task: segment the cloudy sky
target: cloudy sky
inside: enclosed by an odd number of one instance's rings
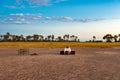
[[[97,37],[98,39],[102,39],[103,36],[108,33],[115,34],[119,34],[120,26],[120,0],[0,0],[0,34],[4,34],[7,32],[9,32],[13,34],[22,34],[26,35],[31,34],[35,34],[35,33],[44,35],[55,34],[56,36],[60,35],[61,36],[65,34],[76,35],[82,40],[87,40],[91,39],[93,35]]]

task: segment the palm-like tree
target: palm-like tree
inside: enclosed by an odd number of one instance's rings
[[[71,41],[75,41],[74,40],[75,35],[71,35],[70,37]]]
[[[40,41],[43,41],[44,37],[43,35],[39,35]]]
[[[42,41],[43,40],[43,36],[41,35],[39,35],[39,41]]]
[[[65,40],[66,36],[64,34],[63,38],[65,42]]]
[[[4,36],[4,41],[8,41],[10,36],[10,33],[8,31]]]
[[[75,41],[77,41],[78,37],[79,36],[75,36]]]
[[[47,38],[48,41],[50,41],[52,36],[50,35],[48,35]]]
[[[62,41],[62,37],[60,36],[59,35],[57,39],[59,40],[57,41]]]
[[[16,35],[16,40],[19,41],[21,40],[21,37],[18,35]]]
[[[71,41],[75,41],[76,43],[78,36],[72,35],[70,36],[71,40]]]
[[[31,41],[33,37],[31,35],[27,35],[29,36],[26,36],[26,40],[29,41]]]
[[[93,42],[95,42],[96,38],[96,36],[93,36]]]
[[[53,34],[51,36],[53,42],[54,38],[54,35]]]
[[[12,39],[12,41],[17,41],[17,36],[15,35],[11,35]]]
[[[20,37],[20,41],[25,41],[25,39],[23,35],[21,33]]]
[[[105,41],[107,42],[112,42],[113,36],[111,34],[107,34],[102,38],[107,40]]]
[[[68,41],[70,36],[68,35],[70,34],[65,34],[63,37],[64,40],[67,41]]]
[[[34,41],[38,41],[39,37],[39,35],[38,34],[34,34],[33,37]]]
[[[21,41],[21,36],[17,35],[11,35],[12,39],[12,41]]]
[[[1,35],[0,33],[0,41],[2,41],[3,37],[2,33]]]

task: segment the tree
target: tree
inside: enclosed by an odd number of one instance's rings
[[[112,42],[113,36],[111,34],[107,34],[102,38],[107,40],[105,41],[107,42]]]
[[[75,36],[75,41],[77,41],[78,37],[79,36]]]
[[[16,41],[20,41],[21,39],[22,38],[18,35],[16,35]]]
[[[16,41],[17,40],[17,36],[15,35],[11,35],[12,39],[12,41]]]
[[[8,31],[4,36],[4,41],[8,41],[10,36],[10,33]]]
[[[117,41],[118,36],[116,35],[114,35],[113,38],[116,43]]]
[[[47,39],[49,42],[52,36],[50,34],[48,37],[47,35]]]
[[[96,36],[93,36],[93,42],[95,42],[96,38]]]
[[[20,37],[20,41],[25,41],[25,39],[23,35],[21,33]]]
[[[26,40],[29,41],[31,41],[33,37],[31,35],[27,35],[29,36],[26,36]]]
[[[21,41],[21,36],[17,35],[11,35],[12,39],[12,41]]]
[[[118,34],[119,40],[118,40],[120,43],[120,34]]]
[[[51,36],[53,42],[54,38],[54,35],[53,34]]]
[[[73,35],[70,36],[71,41],[74,41],[75,36]]]
[[[3,37],[2,33],[1,35],[0,33],[0,41],[2,41]]]
[[[70,36],[71,40],[71,41],[75,41],[76,43],[78,36],[72,35]]]
[[[68,35],[70,34],[65,34],[63,37],[64,40],[67,41],[68,41],[70,36]]]
[[[39,35],[38,34],[34,34],[33,37],[34,41],[38,41],[39,37]]]
[[[62,41],[62,37],[60,36],[58,36],[58,41]]]
[[[43,41],[44,40],[44,36],[43,35],[39,35],[40,41]]]

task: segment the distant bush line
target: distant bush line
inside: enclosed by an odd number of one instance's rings
[[[53,35],[49,35],[45,37],[45,36],[37,34],[29,35],[26,36],[26,38],[23,34],[19,35],[15,35],[11,34],[8,32],[5,34],[0,34],[0,42],[80,42],[80,39],[77,37],[79,36],[66,34],[62,36],[59,36],[55,37],[55,35],[51,34]],[[98,40],[97,41],[96,36],[92,36],[92,40],[84,41],[87,42],[103,42],[104,39],[106,42],[120,42],[120,34],[117,35],[107,34],[104,36],[103,35],[103,40]]]

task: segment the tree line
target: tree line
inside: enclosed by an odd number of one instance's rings
[[[53,35],[49,35],[45,37],[45,36],[37,34],[29,35],[26,36],[26,38],[23,34],[19,35],[15,35],[11,34],[8,32],[5,34],[0,34],[0,41],[3,42],[7,41],[12,42],[47,42],[52,41],[52,42],[56,41],[61,42],[66,42],[64,41],[69,42],[67,41],[76,42],[80,42],[80,39],[77,37],[79,36],[73,35],[66,34],[62,36],[57,36],[59,37],[55,38],[55,35],[51,34]],[[94,37],[93,35],[92,40],[86,41],[89,42],[103,42],[104,39],[105,40],[107,41],[105,42],[120,42],[120,34],[116,35],[109,34],[105,34],[107,35],[103,36],[103,40],[97,40],[95,35]]]
[[[117,35],[107,34],[104,36],[103,35],[103,39],[107,40],[105,41],[108,42],[120,42],[120,34]]]
[[[13,42],[11,41],[18,42],[22,41],[27,42],[25,41],[30,42],[35,42],[33,41],[37,42],[42,41],[47,41],[45,42],[50,41],[72,41],[76,42],[79,41],[78,36],[74,35],[72,35],[66,34],[62,36],[57,36],[59,37],[55,38],[55,35],[51,34],[53,35],[49,35],[45,37],[45,36],[37,34],[29,35],[26,36],[26,38],[23,34],[19,35],[13,35],[8,32],[7,33],[3,35],[1,33],[0,36],[0,41],[9,41]]]

